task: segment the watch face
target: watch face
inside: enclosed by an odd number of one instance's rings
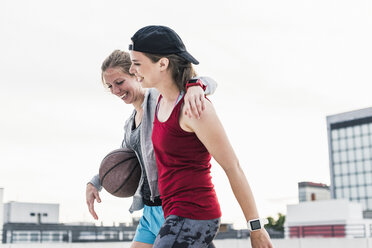
[[[261,227],[260,220],[253,220],[255,221],[251,221],[250,224],[252,230],[256,230],[261,229]]]

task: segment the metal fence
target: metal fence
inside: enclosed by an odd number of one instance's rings
[[[371,232],[372,224],[369,229],[369,233],[367,235],[366,225],[362,224],[354,224],[352,225],[327,225],[305,226],[299,226],[289,227],[289,237],[292,238],[318,237],[336,237],[341,238],[343,237],[358,238],[372,237],[372,230]]]

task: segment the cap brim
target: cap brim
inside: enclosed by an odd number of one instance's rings
[[[178,55],[184,58],[188,61],[196,65],[200,64],[199,63],[199,61],[194,58],[191,54],[186,51],[179,53],[178,54]]]

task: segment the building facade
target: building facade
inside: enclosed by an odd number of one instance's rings
[[[59,223],[59,204],[39,203],[15,202],[9,202],[4,204],[4,218],[3,223],[33,223],[38,224],[42,223],[47,224],[54,224]]]
[[[287,205],[287,212],[285,225],[286,237],[291,238],[322,237],[336,237],[359,238],[372,237],[372,220],[368,219],[363,219],[362,208],[361,204],[356,202],[351,202],[346,199],[332,199],[330,200],[314,201],[300,202],[299,204]]]
[[[326,185],[326,184],[310,182],[299,182],[298,185],[299,198],[299,202],[313,201],[320,200],[327,200],[331,199],[330,190],[329,186]]]
[[[329,151],[330,170],[331,180],[331,192],[332,198],[339,199],[348,199],[351,201],[361,203],[364,213],[364,218],[372,218],[372,108],[363,109],[334,115],[327,116],[328,141]]]

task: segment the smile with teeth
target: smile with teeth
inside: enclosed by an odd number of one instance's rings
[[[121,96],[118,96],[122,99],[127,96],[127,92],[125,93]]]

